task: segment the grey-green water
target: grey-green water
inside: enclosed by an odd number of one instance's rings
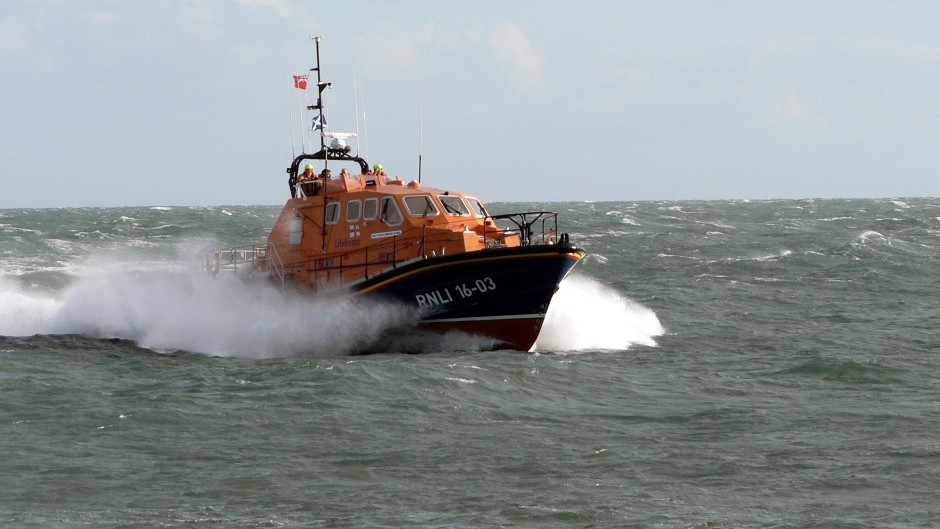
[[[229,245],[263,239],[279,207],[0,210],[0,527],[825,527],[940,527],[940,261],[940,199],[737,202],[502,204],[492,209],[553,208],[561,213],[562,228],[591,254],[562,285],[536,352],[473,352],[473,344],[442,340],[423,354],[347,356],[351,343],[374,338],[370,330],[394,321],[394,316],[366,307],[333,307],[229,282],[193,277],[179,263],[209,237]]]

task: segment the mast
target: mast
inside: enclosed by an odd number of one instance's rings
[[[319,43],[323,36],[312,36],[311,38],[315,41],[316,51],[316,67],[311,70],[316,70],[317,76],[317,97],[316,104],[308,106],[308,110],[316,109],[318,112],[320,139],[321,146],[320,150],[324,155],[324,172],[328,164],[329,155],[326,147],[324,126],[326,121],[323,110],[322,97],[324,89],[331,84],[322,82]],[[325,253],[327,249],[327,204],[328,200],[327,193],[327,183],[324,179],[322,183],[323,215],[321,233],[322,249]]]
[[[369,170],[366,160],[358,155],[358,147],[355,155],[349,155],[350,146],[344,142],[349,139],[358,139],[358,119],[356,133],[341,133],[329,131],[325,113],[326,104],[323,98],[324,92],[327,88],[331,88],[332,83],[323,80],[321,69],[319,43],[323,36],[314,36],[310,38],[316,42],[316,66],[308,71],[317,73],[317,97],[315,103],[307,105],[308,114],[313,111],[318,111],[317,117],[312,123],[311,132],[319,128],[320,135],[320,151],[308,153],[304,150],[300,155],[296,155],[287,170],[293,198],[301,163],[307,160],[324,160],[323,169],[328,169],[329,159],[353,162],[358,164],[362,174],[367,174]],[[304,105],[301,100],[299,112],[303,112]],[[363,105],[363,121],[365,122],[364,103]],[[332,140],[329,144],[326,140],[327,136]],[[312,141],[312,135],[307,137]],[[326,195],[324,191],[324,200]]]
[[[320,135],[321,151],[326,151],[325,132],[326,119],[322,97],[325,89],[331,86],[331,82],[323,82],[321,73],[319,44],[324,36],[312,36],[311,39],[315,40],[316,50],[316,67],[309,71],[316,71],[317,75],[317,86],[318,92],[316,104],[307,106],[307,110],[318,110]]]

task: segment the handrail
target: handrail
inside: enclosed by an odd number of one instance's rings
[[[321,281],[328,285],[341,287],[346,285],[346,271],[364,269],[363,275],[358,277],[357,281],[414,259],[426,258],[428,249],[428,231],[426,225],[412,227],[399,234],[341,253],[291,263],[291,273],[305,269],[317,276],[317,285]],[[482,233],[477,231],[487,248],[507,245],[506,237],[518,237],[518,245],[525,246],[558,243],[557,213],[545,211],[524,212],[484,216]],[[214,276],[223,271],[237,273],[240,267],[248,266],[247,276],[266,273],[277,278],[281,286],[285,285],[288,271],[277,247],[270,242],[263,245],[244,246],[210,250],[204,253],[205,271]],[[501,227],[496,221],[508,221],[513,226]],[[332,272],[338,272],[338,278],[326,276]],[[452,223],[459,224],[463,221],[459,220]]]
[[[273,273],[278,279],[281,285],[285,285],[285,267],[279,252],[272,243],[261,245],[241,246],[208,250],[203,253],[203,265],[207,273],[212,276],[216,276],[220,273],[225,272],[238,273],[239,269],[249,265],[247,274],[251,276],[258,273],[266,272]]]
[[[558,232],[557,225],[557,213],[546,211],[531,211],[494,215],[487,215],[484,220],[484,239],[488,235],[496,238],[497,242],[501,241],[507,234],[515,234],[519,236],[519,242],[521,246],[525,246],[554,243]],[[501,228],[496,224],[495,220],[507,220],[513,224],[516,229],[510,229]],[[492,229],[487,229],[490,224],[497,227]],[[536,231],[532,227],[540,223]],[[491,223],[485,222],[491,219]]]
[[[265,252],[269,251],[273,254],[272,267],[276,273],[280,281],[281,287],[283,288],[285,284],[285,274],[283,261],[275,245],[268,243],[265,247]]]

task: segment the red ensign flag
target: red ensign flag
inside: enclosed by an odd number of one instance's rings
[[[305,90],[307,87],[308,75],[294,75],[295,88],[301,89]]]

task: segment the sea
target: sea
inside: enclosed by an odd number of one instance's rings
[[[238,246],[264,241],[280,206],[156,207],[0,210],[0,527],[21,528],[895,528],[940,528],[940,198],[898,198],[871,200],[814,200],[491,203],[492,212],[557,210],[561,230],[589,254],[561,284],[534,351],[490,350],[470,339],[445,336],[411,346],[383,336],[401,320],[394,310],[301,296],[231,277],[208,278],[192,257],[211,245]],[[378,349],[378,354],[357,355],[364,344]]]

